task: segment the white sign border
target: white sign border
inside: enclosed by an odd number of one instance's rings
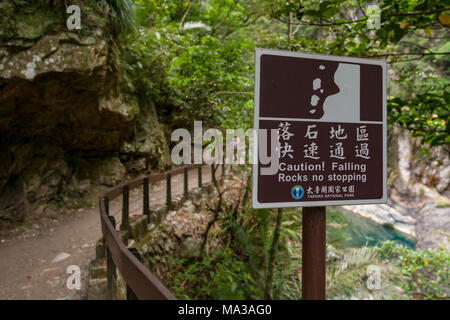
[[[370,64],[375,65],[381,65],[383,72],[382,96],[383,100],[383,116],[382,120],[383,132],[383,180],[383,194],[381,198],[377,199],[351,200],[333,200],[315,201],[283,202],[260,203],[257,198],[258,192],[258,176],[259,164],[258,141],[258,134],[254,135],[253,154],[257,159],[253,162],[252,179],[253,184],[252,195],[252,205],[254,209],[269,208],[304,207],[339,205],[381,204],[387,202],[387,115],[386,92],[387,77],[386,66],[386,61],[380,60],[358,58],[317,54],[310,54],[291,51],[268,49],[260,48],[256,48],[255,53],[255,70],[254,93],[254,132],[258,132],[260,119],[259,115],[260,91],[260,68],[261,56],[265,54],[289,57],[294,57],[335,61],[342,62]],[[310,120],[319,122],[321,120]]]

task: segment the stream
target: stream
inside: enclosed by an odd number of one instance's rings
[[[383,241],[392,240],[409,248],[414,248],[415,243],[415,239],[414,239],[391,228],[378,224],[367,219],[352,213],[337,211],[335,209],[327,211],[327,237],[329,241],[338,243],[339,245],[349,247],[375,246]]]

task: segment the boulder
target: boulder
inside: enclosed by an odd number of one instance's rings
[[[146,159],[144,158],[139,158],[139,159],[128,161],[124,163],[128,173],[137,174],[145,171],[146,169]]]
[[[108,186],[112,186],[116,185],[121,182],[124,178],[126,171],[125,167],[121,162],[118,157],[97,157],[93,158],[82,158],[74,160],[74,165],[77,176],[82,180],[90,179],[91,183]]]
[[[201,251],[202,239],[189,237],[190,238],[187,238],[182,242],[181,253],[183,257],[188,258],[199,257],[201,253]]]
[[[24,219],[25,209],[25,198],[26,200],[25,190],[23,182],[21,178],[17,176],[12,176],[7,183],[3,188],[0,194],[0,219],[15,221],[21,221]]]

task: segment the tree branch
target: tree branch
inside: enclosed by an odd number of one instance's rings
[[[326,22],[328,23],[319,22],[319,23],[308,21],[296,23],[291,23],[291,25],[297,25],[320,26],[324,27],[328,26],[330,27],[333,26],[351,24],[363,22],[369,19],[366,14],[364,18],[353,20],[349,20],[338,22]],[[444,8],[442,9],[438,9],[429,11],[421,12],[401,13],[397,14],[393,14],[382,16],[383,19],[387,19],[391,17],[395,17],[410,16],[427,14],[434,13],[438,13],[448,11],[450,11],[450,8]],[[284,23],[288,23],[290,22],[285,20],[280,17],[273,15],[276,19]],[[329,19],[324,21],[330,21]],[[273,9],[272,12],[273,14]]]
[[[224,190],[221,190],[217,181],[216,177],[215,177],[218,166],[219,165],[210,164],[213,166],[212,175],[211,179],[212,179],[213,184],[216,189],[217,190],[219,199],[215,207],[212,211],[213,213],[213,217],[208,223],[205,231],[203,235],[203,241],[200,250],[200,255],[203,256],[205,252],[206,245],[208,238],[209,233],[211,228],[217,220],[222,207]]]
[[[450,54],[450,52],[414,52],[412,53],[388,53],[382,54],[366,55],[361,57],[365,57],[367,58],[376,57],[387,57],[400,56],[417,55],[421,57],[419,59],[425,56],[432,55],[445,55]]]
[[[184,23],[185,20],[188,14],[191,9],[191,8],[195,3],[198,0],[194,0],[191,2],[189,2],[189,4],[180,22],[179,27],[179,31],[181,31],[183,27]]]
[[[211,97],[215,97],[221,94],[253,94],[253,92],[245,91],[220,91],[216,92],[212,94],[211,93]]]
[[[282,216],[282,209],[278,208],[277,212],[276,225],[274,230],[274,234],[269,254],[269,260],[267,273],[266,277],[264,295],[264,299],[272,299],[273,280],[274,274],[275,256],[278,248],[278,244],[280,235]]]
[[[214,35],[215,33],[223,24],[229,17],[235,7],[235,3],[232,7],[230,7],[227,13],[223,19],[215,26],[212,28],[211,35]]]

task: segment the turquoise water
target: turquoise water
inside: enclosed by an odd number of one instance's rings
[[[353,247],[374,246],[384,241],[392,240],[409,248],[414,248],[415,240],[391,228],[377,224],[369,220],[355,214],[330,210],[327,213],[327,236],[329,241],[334,242],[338,245]]]

